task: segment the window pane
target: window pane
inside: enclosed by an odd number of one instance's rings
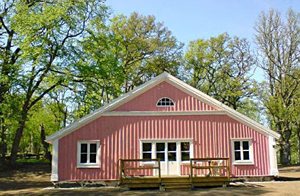
[[[157,105],[160,106],[173,106],[174,104],[174,103],[171,99],[167,98],[162,98],[158,101]]]
[[[151,159],[151,153],[143,153],[143,159]]]
[[[249,142],[247,141],[243,141],[243,150],[249,150]]]
[[[240,152],[235,152],[235,160],[241,160],[241,156]]]
[[[240,150],[240,142],[239,141],[235,141],[234,144],[234,150]]]
[[[81,154],[80,159],[80,163],[87,163],[87,154]]]
[[[181,151],[189,151],[190,143],[188,142],[181,142]]]
[[[168,153],[168,160],[171,161],[176,161],[176,153]]]
[[[81,145],[81,153],[87,153],[87,144],[83,143]]]
[[[160,161],[165,161],[165,153],[158,153],[157,152],[156,157],[160,159]]]
[[[189,153],[190,154],[189,152],[183,152],[182,151],[181,156],[182,161],[186,161],[190,159]]]
[[[176,143],[168,143],[168,151],[176,151]]]
[[[92,143],[94,144],[90,144],[90,153],[96,153],[96,143]]]
[[[243,156],[244,160],[250,160],[249,151],[244,151],[243,154],[244,158]]]
[[[90,163],[96,163],[96,154],[90,154]]]
[[[156,143],[156,151],[165,151],[165,143]]]
[[[151,151],[152,144],[150,143],[143,143],[143,151]]]

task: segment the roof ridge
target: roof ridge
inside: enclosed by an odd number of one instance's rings
[[[210,105],[217,107],[218,109],[222,109],[230,116],[236,120],[245,124],[246,124],[256,130],[258,130],[264,133],[272,136],[276,138],[280,138],[280,135],[270,129],[265,127],[254,120],[235,110],[215,99],[195,88],[168,73],[168,72],[164,71],[164,72],[141,85],[135,88],[131,91],[122,95],[101,107],[74,122],[68,126],[62,129],[47,137],[46,141],[51,143],[51,142],[64,136],[68,134],[94,120],[100,117],[104,112],[109,111],[127,102],[137,96],[141,94],[151,88],[164,81],[168,82],[169,81],[176,86],[200,100]]]

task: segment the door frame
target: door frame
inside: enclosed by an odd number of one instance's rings
[[[142,143],[151,143],[152,145],[152,150],[151,155],[152,159],[155,159],[156,157],[156,143],[165,143],[165,155],[167,152],[167,143],[171,142],[175,142],[176,144],[176,148],[177,170],[175,175],[181,175],[181,169],[180,169],[182,164],[186,164],[190,162],[188,161],[181,161],[181,154],[180,143],[183,142],[189,142],[190,144],[190,158],[194,158],[194,147],[193,140],[192,138],[176,139],[171,138],[169,139],[139,139],[140,148],[139,157],[142,158],[143,156]],[[167,171],[167,175],[169,175],[168,168],[168,164],[166,160],[165,167],[165,171]],[[155,163],[148,162],[144,162],[142,163],[143,165],[148,164],[153,164]]]

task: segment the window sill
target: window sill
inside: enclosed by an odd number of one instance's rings
[[[254,165],[254,162],[252,161],[237,161],[233,162],[233,165]]]
[[[77,168],[100,168],[100,165],[98,164],[88,164],[84,165],[77,165]]]
[[[141,161],[140,166],[147,166],[147,165],[151,166],[155,165],[155,162],[151,161],[152,162],[142,162]]]

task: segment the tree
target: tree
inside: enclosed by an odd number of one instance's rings
[[[20,142],[23,134],[30,110],[33,106],[43,99],[43,97],[62,84],[68,83],[69,69],[68,59],[72,57],[68,49],[76,46],[78,38],[83,34],[90,19],[97,15],[103,15],[105,9],[102,5],[102,1],[88,1],[80,0],[78,1],[17,1],[12,3],[12,7],[16,10],[11,17],[10,26],[17,35],[16,44],[20,49],[20,54],[22,70],[19,74],[17,83],[15,87],[24,97],[19,115],[18,125],[15,134],[11,151],[11,157],[10,162],[13,166],[16,160]]]
[[[256,41],[259,48],[261,58],[260,67],[264,70],[268,86],[267,96],[264,97],[264,101],[270,121],[271,128],[277,131],[281,136],[279,141],[280,151],[280,162],[285,165],[291,164],[291,146],[290,141],[292,134],[293,121],[291,120],[295,112],[295,103],[296,93],[299,86],[300,78],[294,74],[295,70],[299,68],[300,58],[300,15],[292,10],[289,10],[285,19],[281,17],[279,12],[271,10],[267,13],[262,13],[256,25]]]
[[[126,93],[132,89],[164,71],[167,71],[176,75],[180,63],[182,46],[171,33],[162,23],[156,22],[154,16],[144,16],[134,13],[128,17],[121,15],[113,17],[109,22],[105,23],[101,20],[94,20],[93,25],[89,28],[87,37],[81,42],[82,46],[80,54],[82,60],[76,63],[77,67],[77,76],[79,80],[83,81],[83,84],[79,84],[76,88],[76,92],[80,92],[78,102],[83,105],[79,110],[81,116],[99,107],[103,104],[118,96],[122,93]]]
[[[241,39],[236,37],[232,38],[227,34],[222,34],[216,37],[213,37],[207,40],[201,39],[190,42],[188,49],[185,55],[185,68],[190,76],[186,78],[191,85],[209,95],[219,100],[225,104],[235,109],[246,111],[244,107],[252,106],[254,103],[252,97],[256,95],[256,84],[252,78],[251,80],[252,73],[256,65],[256,60],[250,50],[250,45],[245,39]]]
[[[10,91],[11,91],[12,87],[16,80],[17,74],[20,69],[18,61],[20,54],[20,48],[16,44],[16,32],[12,28],[10,22],[15,11],[14,4],[14,0],[5,0],[0,2],[0,119],[1,141],[1,153],[2,157],[1,162],[4,163],[7,148],[6,139],[7,132],[7,128],[10,123],[9,117],[13,114],[7,112],[10,112],[9,105],[10,105],[8,100]]]

